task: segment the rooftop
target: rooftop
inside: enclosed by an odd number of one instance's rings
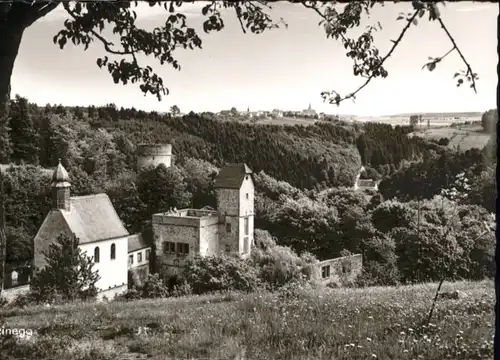
[[[61,163],[59,158],[59,162],[56,168],[53,173],[52,179],[53,183],[60,183],[69,182],[70,180],[68,172],[66,170]]]
[[[128,237],[128,253],[140,250],[145,248],[149,248],[150,246],[145,240],[141,233],[137,234],[134,234]]]
[[[130,235],[123,225],[110,200],[105,193],[85,196],[73,197],[70,198],[71,207],[69,211],[60,211],[63,216],[71,231],[79,238],[80,244],[90,243],[98,241],[112,239]]]
[[[215,180],[215,187],[220,188],[239,189],[246,175],[252,174],[251,169],[247,165],[243,163],[237,164],[229,164],[223,167],[219,172]]]

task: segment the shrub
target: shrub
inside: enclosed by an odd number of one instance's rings
[[[222,255],[218,256],[214,256],[199,258],[189,261],[184,268],[179,281],[191,287],[194,294],[199,294],[233,290],[250,292],[259,288],[260,282],[256,270],[249,261],[229,256]]]
[[[162,298],[168,296],[168,289],[158,274],[149,274],[143,285],[142,290],[142,298]]]
[[[312,278],[312,272],[307,265],[318,261],[313,255],[306,253],[299,257],[290,247],[276,245],[275,241],[267,231],[255,229],[255,241],[256,245],[252,252],[251,258],[254,265],[258,270],[259,279],[270,289],[278,288],[290,282],[303,282]]]
[[[370,286],[392,286],[400,284],[400,274],[396,262],[390,262],[382,263],[375,261],[368,261],[363,264],[363,269],[361,274],[356,281],[356,285],[361,287]]]
[[[396,227],[410,227],[413,221],[416,217],[416,211],[404,203],[401,203],[397,201],[390,200],[382,203],[374,209],[371,216],[373,224],[377,230],[386,233]]]
[[[125,293],[115,296],[114,300],[121,301],[129,301],[138,300],[142,298],[142,294],[141,293],[138,289],[134,288],[129,288]]]
[[[187,296],[192,294],[193,292],[192,288],[189,284],[184,281],[182,283],[174,285],[173,288],[170,293],[173,297]]]
[[[13,307],[17,307],[21,308],[39,303],[40,296],[36,291],[32,290],[29,292],[24,294],[20,294],[17,296],[15,298],[9,305]]]
[[[437,141],[438,145],[447,146],[449,145],[450,141],[450,139],[448,138],[440,138],[438,142]]]

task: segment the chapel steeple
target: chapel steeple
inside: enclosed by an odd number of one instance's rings
[[[69,181],[70,179],[68,173],[61,163],[61,161],[59,158],[59,162],[54,172],[52,178],[52,208],[55,209],[70,211],[70,189],[71,185]]]

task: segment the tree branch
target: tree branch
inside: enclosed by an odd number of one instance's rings
[[[313,5],[308,5],[305,1],[301,1],[302,5],[307,8],[312,9],[322,18],[326,21],[329,22],[329,21],[326,17],[317,7]],[[344,35],[340,33],[341,38],[345,41],[346,41],[346,39]]]
[[[455,41],[455,40],[448,30],[441,18],[437,18],[438,21],[452,43],[453,45],[453,49],[451,50],[455,49],[458,53],[462,60],[466,66],[467,70],[466,75],[471,77],[470,78],[472,83],[471,86],[475,93],[477,93],[476,85],[475,80],[475,75],[473,72],[471,67],[458,47]]]
[[[414,19],[418,16],[419,10],[417,10],[407,21],[406,25],[401,32],[398,38],[394,41],[390,40],[393,42],[393,45],[387,54],[383,57],[381,61],[377,66],[373,68],[372,73],[362,85],[358,89],[351,93],[346,96],[338,98],[334,101],[337,105],[341,102],[350,98],[355,98],[355,95],[368,85],[375,76],[374,76],[373,72],[381,67],[385,62],[392,54],[395,50],[403,38],[406,32],[411,25]]]
[[[245,28],[241,19],[241,8],[239,6],[235,6],[235,11],[240,25],[241,29],[242,30],[245,35],[246,33],[246,32]]]
[[[89,32],[103,44],[105,50],[109,53],[117,55],[131,55],[133,56],[135,61],[135,51],[120,51],[114,50],[110,47],[115,45],[114,44],[106,39],[94,30],[92,28]],[[78,20],[78,18],[73,11],[70,10],[66,2],[63,5],[66,11],[73,19]]]

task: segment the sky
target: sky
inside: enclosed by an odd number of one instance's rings
[[[483,111],[496,107],[497,65],[497,26],[498,5],[465,1],[440,5],[441,17],[474,71],[478,73],[477,94],[467,86],[457,87],[453,75],[460,69],[465,68],[457,52],[453,52],[431,72],[422,69],[429,56],[436,57],[444,55],[453,45],[438,23],[429,21],[427,16],[420,19],[418,25],[410,27],[401,43],[385,64],[389,77],[375,79],[359,93],[355,101],[347,100],[339,106],[324,103],[320,95],[321,91],[334,89],[343,95],[355,91],[365,80],[352,74],[352,60],[346,57],[344,47],[337,40],[327,39],[318,15],[300,4],[276,2],[270,13],[276,21],[282,16],[289,27],[270,30],[258,35],[242,32],[234,12],[222,12],[226,27],[222,32],[206,34],[200,29],[204,18],[201,14],[202,1],[192,4],[182,4],[188,24],[197,30],[203,42],[202,49],[188,50],[178,49],[174,55],[182,67],[180,71],[145,57],[138,58],[151,66],[162,76],[170,92],[160,103],[153,95],[144,96],[136,84],[115,84],[106,69],[97,68],[96,59],[106,54],[100,42],[94,42],[87,51],[70,43],[62,50],[52,42],[53,36],[61,29],[67,16],[62,8],[58,8],[26,29],[12,75],[11,91],[41,105],[48,103],[71,106],[102,105],[109,103],[149,111],[166,112],[175,104],[184,112],[218,111],[235,107],[240,110],[271,110],[276,108],[284,110],[302,110],[311,105],[316,111],[332,114],[352,114],[360,116],[377,116],[401,113]],[[396,4],[375,5],[368,20],[361,24],[361,28],[380,22],[384,28],[375,34],[375,43],[382,53],[386,53],[405,25],[405,20],[397,21],[398,13],[412,11],[411,3],[401,2]],[[146,4],[139,4],[137,26],[151,28],[164,22],[169,13],[160,7],[151,8]]]

